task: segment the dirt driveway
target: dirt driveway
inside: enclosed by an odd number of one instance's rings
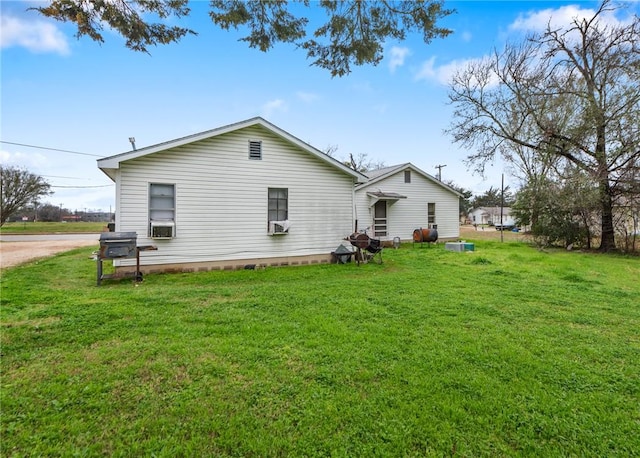
[[[99,246],[98,235],[93,240],[80,238],[68,240],[44,240],[22,241],[10,241],[8,237],[4,237],[0,244],[0,268],[12,267],[33,260],[42,258],[73,249],[86,246],[95,246],[97,250]]]

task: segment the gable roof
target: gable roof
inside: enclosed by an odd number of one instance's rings
[[[469,214],[474,214],[472,213],[480,212],[480,214],[484,214],[489,215],[493,214],[500,213],[502,207],[498,206],[492,206],[490,207],[478,207],[474,208],[469,211]],[[511,207],[507,206],[503,206],[502,209],[503,213],[508,214],[510,214],[511,210]]]
[[[357,185],[357,190],[363,189],[367,187],[383,180],[390,176],[405,170],[411,170],[418,174],[423,176],[426,179],[454,194],[459,197],[464,197],[459,192],[447,185],[410,163],[405,163],[365,172],[364,173],[369,179],[369,181]]]
[[[380,177],[384,175],[391,175],[397,171],[401,170],[404,167],[410,165],[410,163],[405,163],[403,164],[395,165],[381,168],[365,172],[362,172],[371,180]]]
[[[115,172],[123,162],[188,144],[222,135],[252,126],[260,126],[288,142],[298,147],[308,153],[328,163],[337,169],[353,177],[359,182],[367,181],[367,176],[353,170],[342,163],[332,158],[326,154],[260,117],[256,117],[217,128],[164,142],[150,146],[103,158],[97,160],[98,167],[115,182]]]

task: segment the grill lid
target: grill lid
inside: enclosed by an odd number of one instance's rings
[[[131,239],[136,240],[137,238],[137,232],[104,232],[100,234],[100,243],[107,243],[117,241],[122,241]]]

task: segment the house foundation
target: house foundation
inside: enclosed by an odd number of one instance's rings
[[[331,262],[331,254],[321,255],[293,256],[281,257],[257,258],[233,260],[215,261],[184,263],[141,265],[139,270],[144,274],[169,273],[178,273],[199,272],[223,270],[259,269],[268,267],[299,266],[319,264],[326,264]],[[119,266],[115,268],[114,277],[122,277],[134,275],[136,270],[136,265],[130,266]]]

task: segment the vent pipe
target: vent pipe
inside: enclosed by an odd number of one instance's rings
[[[135,137],[129,137],[129,142],[131,143],[132,147],[132,148],[135,152],[136,148],[135,141]]]

